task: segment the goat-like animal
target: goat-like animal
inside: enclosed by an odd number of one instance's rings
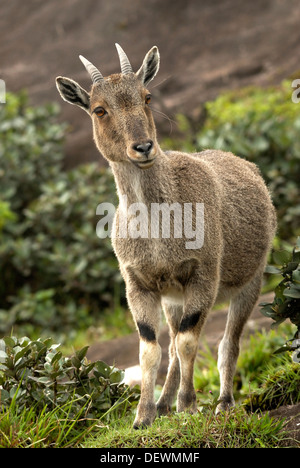
[[[126,55],[120,46],[116,44],[121,64],[121,73],[104,77],[96,67],[80,56],[93,81],[92,89],[89,93],[72,79],[57,77],[57,87],[63,99],[84,109],[91,116],[95,142],[100,152],[108,161],[114,175],[120,202],[114,221],[112,242],[126,285],[126,294],[140,337],[140,361],[142,373],[141,394],[134,428],[151,425],[157,413],[168,414],[177,393],[177,410],[195,412],[197,408],[193,379],[194,364],[200,332],[208,313],[217,301],[231,299],[225,331],[218,352],[218,368],[220,375],[220,395],[217,411],[226,410],[234,404],[233,391],[233,380],[242,330],[259,296],[267,254],[276,230],[276,217],[269,193],[257,167],[252,163],[226,152],[210,150],[192,154],[162,150],[158,143],[150,105],[151,95],[147,86],[157,73],[159,66],[159,52],[155,46],[147,54],[139,70],[135,74]],[[204,231],[204,241],[195,248],[187,248],[188,236],[176,236],[170,229],[170,236],[137,236],[120,236],[120,223],[132,220],[125,208],[135,203],[143,203],[151,213],[152,204],[176,204],[183,207],[187,204],[192,207],[192,224],[194,229],[197,203],[205,207],[201,227]],[[170,329],[169,366],[165,384],[157,405],[154,399],[154,388],[162,351],[158,342],[161,310],[162,308]],[[174,224],[174,217],[170,211],[170,222]]]

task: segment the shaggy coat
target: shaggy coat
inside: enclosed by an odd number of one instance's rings
[[[219,346],[218,365],[220,376],[220,396],[217,411],[223,411],[233,405],[233,380],[242,330],[259,296],[265,263],[276,229],[276,217],[269,193],[257,166],[232,154],[214,150],[207,150],[200,153],[163,152],[158,143],[150,105],[151,95],[147,86],[157,73],[159,66],[159,53],[155,46],[148,52],[139,71],[134,73],[124,51],[118,46],[122,73],[104,78],[97,68],[85,59],[80,57],[94,81],[90,94],[71,79],[57,77],[57,87],[63,99],[84,109],[92,118],[95,143],[103,156],[108,160],[114,175],[120,202],[114,222],[112,242],[126,286],[128,302],[140,336],[140,361],[142,373],[141,395],[134,428],[150,425],[158,412],[164,414],[168,413],[177,394],[177,410],[195,412],[197,408],[193,379],[194,364],[200,332],[208,313],[217,301],[230,300],[227,322],[223,338]],[[153,222],[148,224],[143,236],[120,235],[120,225],[126,221],[126,229],[135,219],[128,207],[143,205],[151,216],[153,206],[182,207],[180,224],[189,222],[194,232],[196,228],[204,234],[200,245],[189,248],[190,238],[183,228],[181,236],[175,235],[175,213],[170,209],[170,236],[163,236],[161,226],[154,226],[159,235],[153,235]],[[158,402],[154,402],[154,387],[162,352],[158,341],[161,309],[163,310],[170,329],[169,367],[165,384]],[[203,216],[197,225],[197,206],[203,206]],[[185,206],[193,207],[186,218]]]

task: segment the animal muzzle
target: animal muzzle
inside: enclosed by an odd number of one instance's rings
[[[130,148],[128,152],[128,156],[131,161],[140,168],[146,169],[152,166],[155,160],[156,156],[154,149],[154,144],[152,140],[145,140],[147,141],[133,143]]]

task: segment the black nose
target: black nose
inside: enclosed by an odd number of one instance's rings
[[[138,152],[147,157],[150,153],[153,146],[153,143],[150,139],[148,142],[136,144],[133,145],[133,149]]]

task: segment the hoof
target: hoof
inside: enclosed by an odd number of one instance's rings
[[[171,411],[171,407],[169,405],[165,404],[159,404],[158,402],[157,407],[158,416],[164,416],[170,413]]]
[[[134,422],[133,427],[135,429],[144,429],[152,425],[153,421],[154,421],[156,416],[156,412],[157,412],[155,403],[151,404],[144,405],[140,405],[138,408],[137,416]]]
[[[197,411],[197,406],[196,395],[194,391],[187,394],[185,393],[180,393],[178,394],[177,407],[177,412],[186,412],[191,414],[195,414]]]
[[[151,426],[153,422],[153,420],[151,420],[148,418],[147,418],[143,420],[135,420],[133,425],[133,429],[137,430],[140,429],[145,429]]]
[[[215,414],[218,415],[218,414],[227,412],[236,405],[233,398],[229,397],[227,398],[221,399],[216,409]]]
[[[142,423],[136,422],[133,425],[133,429],[135,430],[146,429],[146,428],[151,426],[151,424],[147,424],[146,422],[140,422]]]

